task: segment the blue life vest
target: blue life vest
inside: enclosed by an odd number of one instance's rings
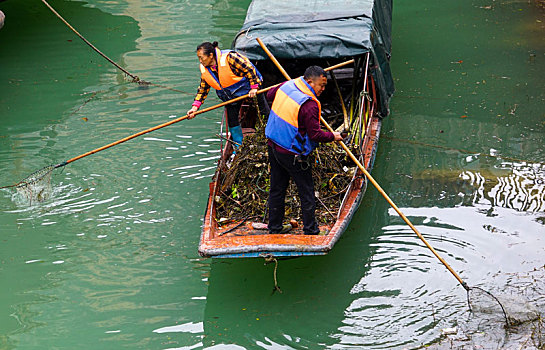
[[[268,120],[265,132],[266,137],[282,148],[294,153],[304,155],[308,155],[318,146],[317,142],[311,140],[306,132],[304,136],[299,133],[298,119],[299,111],[304,102],[310,99],[314,100],[318,105],[319,112],[318,119],[321,114],[321,105],[317,98],[311,86],[300,77],[284,84],[277,90]]]

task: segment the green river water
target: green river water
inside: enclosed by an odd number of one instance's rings
[[[219,154],[219,110],[162,129],[78,161],[52,173],[53,196],[45,201],[27,204],[11,190],[0,190],[0,349],[231,349],[412,348],[441,342],[441,330],[450,327],[475,327],[472,341],[487,348],[509,347],[527,336],[527,331],[508,333],[492,324],[493,315],[469,314],[465,290],[421,243],[375,190],[370,188],[346,233],[328,256],[280,261],[277,278],[283,293],[272,294],[274,267],[259,260],[216,260],[199,258],[197,248],[210,182]],[[480,286],[496,294],[524,294],[538,308],[545,309],[543,272],[545,260],[545,15],[533,2],[477,0],[437,1],[394,1],[392,69],[396,85],[390,116],[384,122],[373,175],[436,249],[469,284]],[[154,87],[142,88],[125,80],[122,74],[91,50],[38,0],[9,0],[0,3],[7,20],[0,32],[0,186],[15,183],[39,168],[68,159],[185,113],[189,108],[200,77],[194,49],[201,41],[216,40],[226,48],[243,22],[249,1],[207,0],[89,0],[85,1],[51,0],[51,4],[89,40],[128,71],[146,80],[183,90],[186,94]],[[210,95],[206,107],[219,101]]]

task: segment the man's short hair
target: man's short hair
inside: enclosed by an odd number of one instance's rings
[[[314,66],[310,66],[305,70],[303,78],[306,80],[311,79],[313,80],[322,76],[327,78],[327,74],[323,68],[315,65]]]

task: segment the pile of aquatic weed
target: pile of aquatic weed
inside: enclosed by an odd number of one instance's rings
[[[243,143],[232,162],[222,174],[219,179],[219,193],[216,197],[216,217],[220,222],[252,218],[257,221],[268,222],[267,212],[270,183],[270,172],[268,159],[267,144],[263,128],[259,128],[254,134],[245,137]],[[341,147],[332,143],[320,145],[313,153],[311,160],[313,164],[312,169],[316,198],[316,217],[319,224],[331,224],[335,221],[337,213],[354,174],[355,168],[354,164],[349,160]],[[301,222],[300,205],[296,187],[292,179],[286,195],[285,218]]]

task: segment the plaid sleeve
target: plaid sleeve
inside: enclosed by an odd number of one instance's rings
[[[198,90],[194,100],[200,102],[201,104],[204,103],[205,100],[209,92],[211,87],[210,86],[204,79],[201,79],[200,84],[198,88]]]
[[[262,82],[257,75],[255,67],[253,66],[247,58],[232,50],[227,56],[227,60],[231,69],[235,75],[240,76],[246,77],[249,81],[250,85],[261,85]]]

